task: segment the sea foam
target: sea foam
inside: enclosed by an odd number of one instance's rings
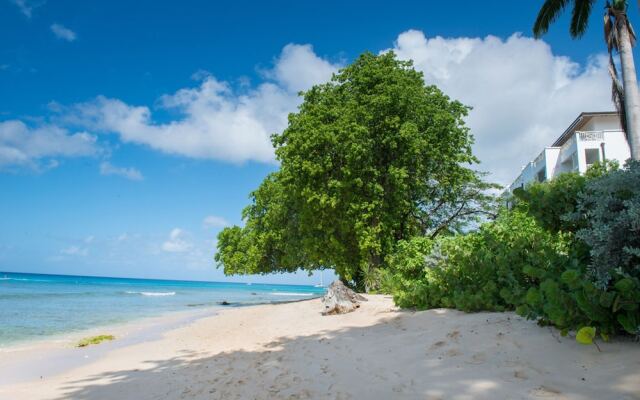
[[[142,292],[128,291],[125,293],[130,294],[139,294],[145,296],[172,296],[176,294],[176,292]]]
[[[313,293],[308,293],[288,292],[272,292],[271,295],[278,296],[312,296],[315,294]]]

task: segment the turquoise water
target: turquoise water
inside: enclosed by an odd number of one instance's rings
[[[324,289],[311,286],[230,283],[137,279],[53,275],[0,272],[0,347],[18,342],[44,338],[48,336],[84,330],[92,327],[130,321],[141,317],[154,316],[169,312],[189,310],[216,305],[223,301],[237,306],[305,299],[324,294]]]

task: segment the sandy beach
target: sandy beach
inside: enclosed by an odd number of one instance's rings
[[[6,379],[0,388],[0,399],[365,399],[640,399],[640,344],[624,340],[600,344],[602,350],[577,344],[573,338],[562,338],[551,328],[538,326],[511,313],[486,313],[466,314],[451,310],[433,310],[421,312],[398,311],[387,296],[370,296],[358,311],[346,315],[320,316],[322,306],[319,299],[278,305],[266,305],[224,310],[215,315],[193,318],[171,316],[169,325],[163,324],[165,331],[151,335],[143,329],[114,328],[119,337],[114,342],[81,349],[72,347],[70,339],[0,352],[0,374]],[[49,368],[51,375],[28,376],[30,362],[35,371],[72,355],[84,362]],[[19,364],[23,375],[18,378],[14,367]]]

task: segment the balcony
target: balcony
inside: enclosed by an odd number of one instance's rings
[[[577,131],[578,136],[580,141],[604,141],[604,132],[602,131]]]

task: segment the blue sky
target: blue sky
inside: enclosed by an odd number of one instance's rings
[[[454,98],[475,107],[467,121],[476,138],[475,152],[495,180],[504,184],[516,176],[521,166],[560,133],[582,111],[611,109],[600,14],[597,6],[587,35],[577,42],[568,38],[567,17],[559,20],[542,42],[530,38],[531,25],[541,1],[505,2],[326,1],[322,2],[232,2],[222,5],[206,1],[56,1],[0,0],[0,266],[0,270],[12,271],[165,278],[303,283],[318,281],[305,275],[225,278],[213,263],[216,233],[225,225],[240,223],[240,210],[247,204],[249,192],[276,166],[267,136],[284,128],[287,114],[298,105],[297,92],[329,78],[332,73],[364,51],[379,52],[393,48],[402,58],[413,59],[428,83],[435,83]],[[637,21],[637,7],[632,1],[631,18]]]

